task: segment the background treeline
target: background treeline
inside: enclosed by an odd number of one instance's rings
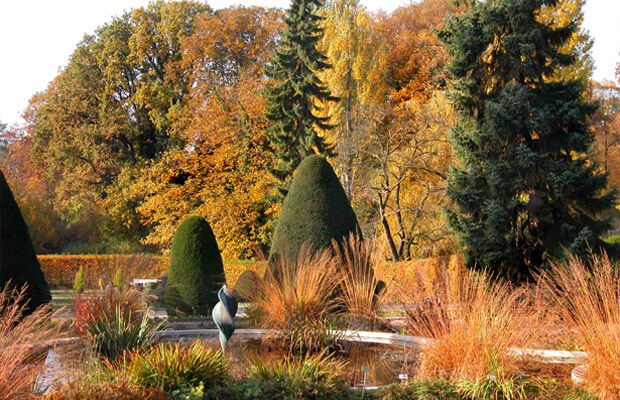
[[[43,93],[33,96],[25,113],[26,126],[5,128],[0,143],[0,164],[22,209],[38,253],[158,251],[168,249],[178,222],[188,215],[201,215],[210,222],[226,259],[253,258],[268,248],[279,205],[270,194],[276,185],[268,169],[265,87],[271,84],[265,69],[282,31],[284,10],[251,7],[232,7],[215,11],[200,2],[158,2],[117,17],[80,41],[69,62]],[[446,98],[449,57],[434,33],[443,27],[445,15],[465,9],[450,0],[427,0],[398,9],[389,14],[368,12],[355,0],[330,1],[321,11],[324,36],[318,45],[332,67],[319,72],[319,77],[338,100],[319,104],[334,128],[320,132],[338,155],[331,159],[367,237],[378,237],[385,244],[386,256],[395,261],[454,253],[457,244],[447,230],[442,210],[448,203],[444,188],[453,157],[448,135],[457,117]],[[620,154],[620,90],[613,82],[590,82],[594,62],[590,53],[592,41],[584,30],[577,30],[563,51],[576,54],[576,61],[549,79],[577,78],[588,82],[589,97],[599,100],[601,106],[589,122],[597,138],[591,154],[609,174],[611,186],[620,184],[620,171],[615,162]],[[557,26],[581,22],[583,1],[563,0],[539,16]]]

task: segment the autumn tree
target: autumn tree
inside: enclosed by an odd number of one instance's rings
[[[595,135],[595,149],[599,160],[603,169],[609,176],[609,183],[615,187],[620,187],[620,172],[618,165],[620,162],[620,88],[612,82],[608,81],[604,81],[600,83],[594,83],[591,91],[595,100],[598,101],[599,106],[597,110],[590,118],[590,123]]]
[[[274,182],[269,174],[264,174],[270,162],[263,150],[266,145],[265,101],[262,95],[265,84],[263,66],[274,48],[281,12],[257,7],[230,7],[209,15],[205,14],[197,22],[194,34],[183,40],[180,69],[189,76],[191,89],[185,105],[179,112],[173,128],[187,144],[186,148],[167,152],[160,160],[152,162],[143,170],[130,191],[140,203],[138,211],[144,223],[153,229],[143,242],[164,250],[169,248],[176,226],[188,215],[199,215],[210,221],[225,258],[249,258],[261,251],[266,252],[270,243],[271,223],[278,208],[265,200],[265,194]]]
[[[391,90],[390,97],[397,103],[411,100],[423,102],[429,99],[432,95],[434,90],[442,88],[446,79],[445,66],[448,61],[448,55],[436,36],[434,30],[442,27],[444,18],[449,12],[456,12],[460,10],[451,0],[427,0],[399,8],[389,15],[380,15],[373,29],[375,33],[386,48],[385,77]]]
[[[442,220],[441,209],[445,204],[445,181],[451,159],[451,152],[448,140],[448,132],[454,119],[453,113],[442,93],[438,92],[430,101],[422,105],[410,101],[396,109],[389,106],[366,110],[367,132],[370,144],[364,149],[370,163],[374,166],[373,175],[369,182],[365,196],[377,204],[378,216],[391,259],[395,261],[408,260],[416,256],[428,256],[451,247],[450,239]]]
[[[456,234],[469,267],[489,268],[498,275],[515,280],[526,280],[551,257],[561,257],[564,251],[581,252],[590,246],[596,250],[601,243],[598,237],[610,227],[605,213],[611,208],[616,193],[606,190],[607,180],[587,154],[594,139],[586,120],[596,109],[595,105],[584,100],[584,81],[578,80],[549,82],[545,77],[552,76],[559,67],[571,65],[573,58],[560,50],[575,32],[575,25],[555,29],[536,18],[543,5],[555,5],[553,1],[531,0],[499,0],[489,3],[475,3],[465,14],[452,17],[439,35],[453,59],[449,69],[454,78],[452,99],[459,114],[459,120],[452,132],[452,141],[458,161],[453,167],[448,184],[448,193],[454,202],[448,213],[450,226]]]
[[[320,79],[340,101],[329,101],[321,103],[320,115],[331,117],[330,123],[334,128],[321,133],[325,136],[331,138],[331,142],[336,143],[337,153],[334,164],[348,198],[352,199],[355,191],[360,184],[364,160],[362,149],[367,142],[363,127],[363,109],[369,106],[383,103],[386,99],[388,88],[383,77],[385,57],[385,50],[372,30],[373,19],[358,0],[334,0],[321,10],[323,36],[318,46],[328,59],[332,67],[316,73]]]
[[[329,117],[318,115],[318,105],[320,101],[334,100],[326,86],[317,78],[317,73],[329,67],[325,55],[316,48],[322,36],[321,18],[318,14],[319,9],[323,4],[323,0],[293,0],[284,20],[285,28],[274,52],[265,70],[266,74],[273,82],[264,90],[267,103],[266,116],[270,123],[267,137],[273,160],[270,172],[280,182],[279,193],[284,194],[294,171],[304,157],[311,154],[318,154],[330,156],[334,154],[333,145],[318,133],[319,129],[330,130]]]
[[[371,78],[378,76],[380,80],[369,80],[380,96],[360,101],[359,113],[353,126],[359,137],[364,138],[355,157],[361,167],[355,171],[359,187],[352,191],[352,201],[361,220],[376,222],[389,251],[388,257],[395,261],[449,252],[454,246],[441,215],[441,208],[445,203],[445,179],[451,155],[447,134],[454,115],[441,92],[445,79],[444,67],[448,57],[432,30],[441,27],[446,12],[458,10],[447,0],[427,0],[422,2],[399,8],[389,15],[379,14],[372,26],[372,52],[380,61],[368,65],[377,69],[367,75]]]
[[[559,48],[560,52],[574,56],[572,63],[564,66],[559,66],[550,78],[560,80],[568,80],[579,79],[587,82],[591,78],[594,68],[594,61],[592,53],[593,40],[587,31],[582,27],[584,15],[583,14],[583,7],[585,4],[585,0],[559,0],[553,4],[542,6],[538,14],[541,21],[555,28],[562,28],[572,26],[575,28],[569,39]]]
[[[209,7],[192,1],[167,2],[159,1],[124,14],[101,26],[91,35],[87,35],[74,51],[67,66],[52,82],[44,93],[32,100],[34,118],[32,122],[33,150],[37,161],[45,167],[47,179],[56,185],[55,205],[69,221],[78,221],[86,210],[102,217],[103,229],[109,231],[108,236],[134,241],[146,232],[135,212],[135,204],[124,202],[125,182],[119,182],[119,176],[144,161],[158,158],[165,151],[183,146],[177,135],[171,135],[170,125],[176,111],[180,108],[189,89],[187,79],[170,79],[181,56],[181,39],[192,34],[195,18],[202,12],[210,12]]]

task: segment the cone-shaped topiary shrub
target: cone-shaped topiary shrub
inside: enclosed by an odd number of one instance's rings
[[[178,227],[173,240],[170,258],[170,266],[163,300],[168,308],[177,309],[185,313],[196,313],[207,315],[210,309],[218,302],[217,291],[225,281],[222,258],[213,232],[209,224],[202,217],[192,216],[185,219]]]
[[[26,294],[28,302],[26,313],[30,313],[42,304],[48,303],[51,299],[49,288],[36,256],[28,229],[3,173],[0,170],[0,288],[10,281],[14,287],[20,287],[27,283],[28,287]]]
[[[361,234],[356,216],[337,177],[329,163],[321,156],[312,155],[305,158],[295,172],[288,194],[284,200],[280,216],[275,231],[269,258],[270,266],[275,265],[277,259],[284,255],[288,260],[297,260],[302,245],[311,246],[312,250],[326,249],[332,247],[332,239],[339,241],[353,233]]]

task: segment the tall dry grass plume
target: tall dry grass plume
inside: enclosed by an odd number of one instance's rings
[[[312,252],[306,245],[300,252],[296,261],[290,261],[284,256],[271,268],[267,268],[265,276],[258,280],[255,292],[242,294],[251,301],[259,316],[259,323],[262,327],[279,331],[278,336],[283,334],[291,351],[319,351],[322,347],[331,345],[334,340],[331,330],[330,315],[339,305],[334,293],[340,281],[335,260],[329,250]]]
[[[567,323],[575,326],[576,341],[587,352],[585,382],[586,387],[592,391],[601,395],[603,399],[620,399],[620,273],[606,255],[601,256],[591,255],[587,263],[575,256],[571,256],[563,263],[554,263],[550,270],[540,276],[540,283],[555,301]]]
[[[493,280],[489,274],[482,272],[464,271],[456,275],[447,269],[437,272],[436,279],[430,280],[420,279],[421,284],[431,286],[420,288],[426,295],[424,299],[405,308],[407,315],[407,329],[410,334],[435,339],[422,348],[418,373],[419,378],[444,378],[453,381],[464,380],[473,381],[493,375],[498,381],[512,377],[518,372],[519,357],[507,350],[512,347],[527,347],[536,342],[540,327],[536,311],[529,306],[529,300],[525,289],[512,288],[509,284]]]
[[[41,342],[58,337],[59,331],[58,325],[51,325],[52,316],[51,307],[45,306],[39,308],[29,315],[25,316],[26,304],[26,286],[19,289],[11,288],[9,284],[0,289],[0,400],[17,400],[33,398],[34,384],[45,357]]]
[[[349,316],[364,327],[372,329],[379,318],[379,309],[385,299],[385,285],[376,278],[374,271],[374,267],[378,261],[379,255],[373,242],[363,240],[356,234],[352,233],[342,242],[333,241],[332,245],[341,276],[339,291],[344,306]]]

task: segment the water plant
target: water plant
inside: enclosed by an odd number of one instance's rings
[[[160,343],[150,348],[138,351],[132,354],[126,371],[133,381],[140,386],[155,388],[161,388],[169,393],[183,388],[203,385],[203,389],[207,390],[223,385],[230,379],[229,370],[229,361],[221,352],[197,340],[189,344],[178,343]]]
[[[142,347],[150,343],[160,325],[152,323],[147,314],[147,307],[145,298],[138,290],[131,288],[125,290],[118,287],[111,286],[100,294],[94,293],[87,295],[78,295],[74,298],[73,303],[75,318],[75,326],[80,333],[86,336],[90,344],[97,353],[106,358],[114,360],[122,355],[124,351]]]
[[[339,400],[348,398],[348,390],[343,383],[343,372],[347,364],[323,352],[311,355],[307,354],[300,358],[290,356],[280,360],[265,361],[257,360],[251,368],[250,379],[261,383],[261,398],[265,398],[289,400],[314,399]]]

